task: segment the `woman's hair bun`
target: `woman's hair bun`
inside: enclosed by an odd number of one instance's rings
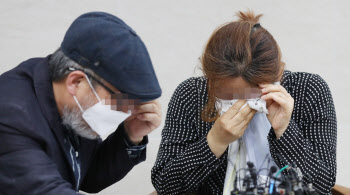
[[[249,10],[245,12],[240,11],[235,14],[239,17],[239,20],[237,21],[249,22],[254,24],[258,23],[260,18],[262,15],[263,14],[255,15],[253,11]]]

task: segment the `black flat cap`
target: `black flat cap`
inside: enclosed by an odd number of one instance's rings
[[[131,98],[140,100],[143,102],[153,100],[161,96],[161,90],[148,52],[144,44],[136,32],[116,16],[102,12],[92,12],[81,15],[72,23],[67,32],[61,45],[61,50],[71,59],[80,65],[92,70],[99,76],[108,82],[123,93],[125,93]]]

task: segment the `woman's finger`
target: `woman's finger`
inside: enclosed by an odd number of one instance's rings
[[[252,110],[245,119],[243,123],[248,124],[250,123],[257,111],[257,110],[252,109]]]
[[[231,120],[232,122],[232,126],[237,126],[246,120],[248,116],[250,113],[255,111],[254,109],[250,108],[248,104],[238,112]]]
[[[274,102],[271,98],[270,100],[265,100],[266,102],[266,107],[268,107]]]
[[[278,94],[281,92],[273,92],[275,93],[270,93],[263,96],[260,98],[262,99],[266,101],[266,100],[270,100],[271,99],[278,103],[279,105],[285,108],[289,107],[288,106],[288,102],[286,98],[282,98],[285,96],[281,94]]]
[[[259,86],[263,87],[262,92],[264,94],[272,92],[281,92],[287,97],[291,97],[290,95],[283,86],[279,85],[268,84],[266,85],[261,85]]]
[[[228,111],[227,111],[222,115],[223,119],[228,119],[228,120],[233,118],[239,111],[243,105],[248,101],[244,100],[238,100],[235,104],[228,109]]]
[[[271,92],[269,93],[262,96],[261,95],[261,99],[266,100],[264,101],[269,101],[264,99],[266,98],[268,94],[273,94],[283,99],[288,100],[289,98],[290,97],[286,97],[283,93],[279,92]],[[269,99],[272,100],[272,99],[273,98]]]
[[[257,111],[252,109],[244,120],[239,124],[233,128],[231,129],[232,133],[236,134],[237,135],[243,135],[243,134],[251,121]],[[236,131],[237,131],[238,128],[238,132],[233,132]]]

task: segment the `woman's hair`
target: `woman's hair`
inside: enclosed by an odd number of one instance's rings
[[[236,13],[240,20],[224,24],[216,29],[209,39],[201,58],[203,72],[207,80],[208,101],[201,114],[202,119],[207,122],[215,121],[219,116],[215,108],[215,89],[220,81],[227,78],[241,77],[252,86],[257,86],[261,83],[272,83],[278,80],[283,73],[285,64],[281,60],[281,53],[278,44],[270,33],[258,23],[262,14],[256,15],[251,11]]]

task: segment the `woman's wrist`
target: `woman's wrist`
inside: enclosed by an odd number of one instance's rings
[[[285,126],[280,129],[276,130],[274,130],[276,138],[277,139],[279,139],[284,133],[286,131],[289,124],[289,122],[287,125],[283,125]]]
[[[228,144],[223,144],[225,143],[220,142],[220,140],[216,139],[216,136],[212,133],[214,132],[210,131],[209,132],[207,136],[207,140],[209,147],[214,154],[217,158],[220,158],[227,148],[228,146]]]

